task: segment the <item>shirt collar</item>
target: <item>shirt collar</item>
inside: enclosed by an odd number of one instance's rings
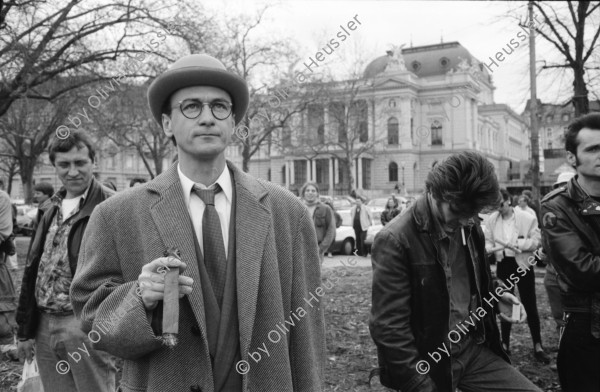
[[[177,166],[178,173],[182,187],[184,198],[186,205],[189,205],[192,189],[194,185],[198,185],[201,189],[207,189],[218,183],[227,199],[228,202],[232,203],[233,188],[232,186],[231,175],[226,164],[223,171],[214,183],[207,187],[203,184],[199,183],[196,183],[188,177],[181,171],[179,162]]]

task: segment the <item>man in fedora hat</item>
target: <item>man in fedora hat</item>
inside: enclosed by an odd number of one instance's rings
[[[148,91],[149,106],[154,117],[177,146],[178,162],[149,183],[121,192],[96,209],[89,224],[71,291],[73,306],[82,323],[82,328],[94,337],[95,347],[125,359],[121,389],[125,391],[322,391],[324,355],[324,320],[319,298],[323,293],[316,233],[306,207],[291,193],[277,185],[249,176],[224,158],[236,124],[241,121],[248,107],[249,95],[246,81],[226,69],[220,61],[203,53],[182,57],[153,81]],[[172,350],[161,343],[165,268],[180,267],[178,343]],[[163,257],[165,250],[172,247],[180,250],[180,259]]]

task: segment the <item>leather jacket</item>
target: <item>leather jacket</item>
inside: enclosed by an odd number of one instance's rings
[[[373,248],[373,286],[371,315],[369,325],[372,337],[377,347],[380,370],[380,381],[384,386],[405,392],[426,391],[452,392],[451,354],[443,354],[437,363],[428,354],[435,351],[440,352],[439,348],[444,344],[449,348],[450,296],[443,263],[440,256],[439,234],[435,227],[428,197],[424,196],[417,200],[413,208],[385,226],[375,238]],[[494,306],[489,306],[493,294],[492,276],[485,252],[485,239],[478,221],[465,230],[469,258],[467,265],[475,279],[477,301],[486,312],[476,324],[476,329],[471,336],[477,343],[484,344],[505,360],[510,361],[501,347]],[[428,372],[419,372],[416,365],[425,359],[431,367]],[[485,298],[490,300],[486,305]]]
[[[46,240],[46,235],[53,220],[60,206],[54,205],[44,213],[38,226],[28,254],[26,266],[23,277],[16,319],[18,326],[17,338],[22,339],[35,339],[39,318],[35,290],[40,260],[43,253]],[[93,178],[86,198],[80,210],[74,218],[74,221],[68,235],[67,245],[69,261],[72,277],[75,273],[81,244],[88,221],[94,208],[109,197],[116,193],[112,190],[103,186]]]
[[[557,272],[564,310],[570,312],[592,312],[592,333],[596,338],[600,338],[600,204],[589,196],[580,186],[575,175],[566,185],[551,192],[542,199],[543,246],[551,263]]]

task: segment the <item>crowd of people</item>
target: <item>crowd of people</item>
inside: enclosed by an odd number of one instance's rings
[[[148,87],[150,113],[177,147],[178,161],[152,181],[132,183],[129,189],[120,192],[94,178],[95,148],[83,129],[50,143],[48,156],[62,185],[60,191],[39,183],[34,194],[40,204],[17,304],[5,263],[0,264],[0,345],[11,345],[15,327],[19,356],[26,361],[36,360],[45,391],[241,391],[321,391],[324,385],[325,331],[321,266],[342,219],[332,206],[320,201],[318,183],[305,183],[298,198],[278,185],[250,176],[225,159],[225,151],[249,104],[247,81],[226,70],[220,61],[208,55],[190,55],[177,60]],[[557,366],[563,392],[600,392],[600,114],[591,114],[575,119],[567,131],[567,159],[574,169],[573,178],[563,178],[540,202],[525,192],[515,198],[499,186],[494,167],[483,155],[472,151],[455,153],[433,167],[425,182],[425,193],[412,204],[401,209],[397,197],[390,197],[381,216],[382,230],[376,235],[372,253],[373,275],[369,328],[378,353],[380,383],[402,392],[468,391],[537,391],[541,390],[510,364],[510,326],[526,318],[531,333],[533,357],[545,364],[551,363],[542,341],[535,288],[535,260],[547,260],[545,284],[561,338]],[[0,261],[14,251],[12,211],[8,195],[0,190]],[[358,255],[368,255],[364,240],[372,219],[360,197],[350,212]],[[122,378],[116,386],[116,356],[124,361]],[[162,333],[176,334],[178,343],[168,348]],[[174,287],[180,301],[167,301]],[[176,273],[173,281],[165,279],[166,270]],[[59,371],[58,363],[68,364],[68,371]],[[497,265],[493,275],[490,260]]]

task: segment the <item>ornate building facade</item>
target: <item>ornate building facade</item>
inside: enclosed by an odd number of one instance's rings
[[[362,78],[333,84],[316,104],[310,105],[307,111],[296,116],[289,128],[285,128],[274,138],[276,142],[262,149],[251,160],[250,173],[280,184],[295,192],[307,181],[317,181],[323,194],[336,195],[348,193],[348,187],[370,197],[390,193],[397,185],[403,194],[417,194],[423,189],[425,178],[433,165],[454,152],[466,150],[478,150],[494,164],[500,183],[505,186],[511,182],[511,172],[518,168],[520,161],[529,159],[529,131],[524,120],[507,105],[494,102],[493,96],[494,86],[486,68],[458,42],[452,42],[411,48],[395,48],[385,55],[375,59],[365,68]],[[231,159],[239,162],[240,156],[233,151]]]

